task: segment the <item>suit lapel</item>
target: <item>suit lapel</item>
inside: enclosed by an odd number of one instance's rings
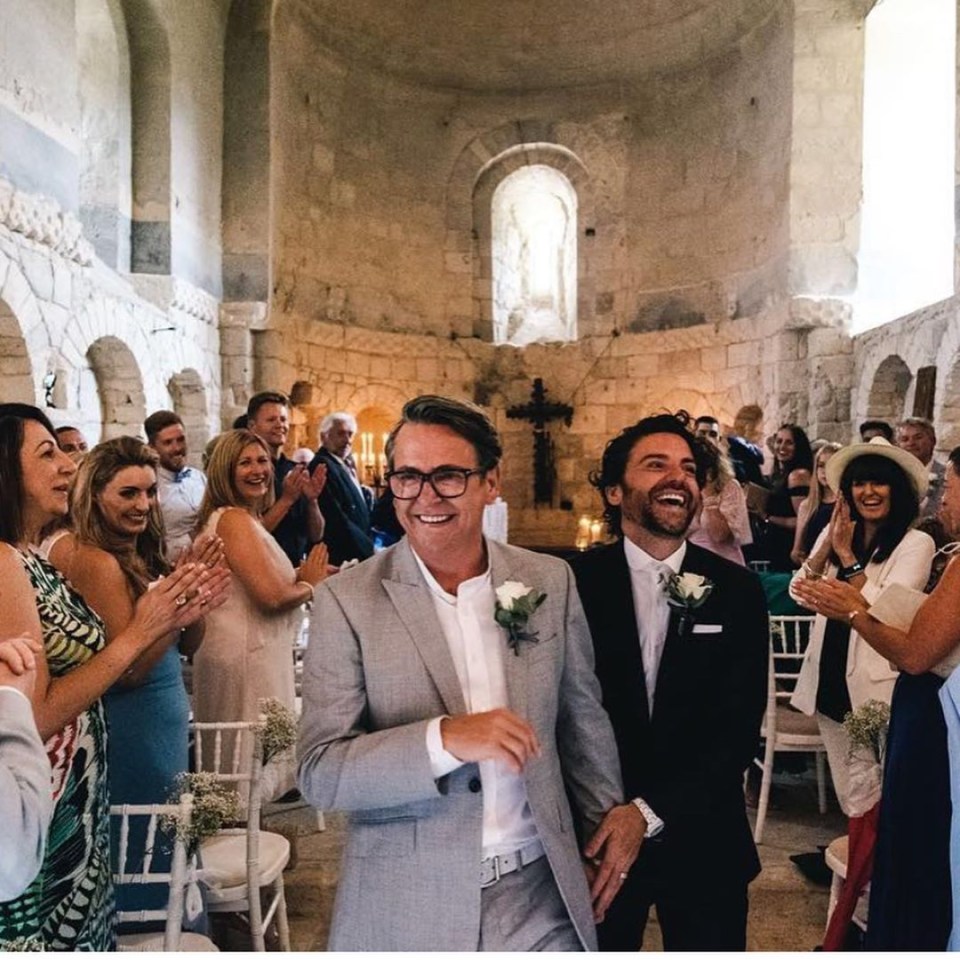
[[[529,658],[533,644],[521,643],[518,655],[508,646],[505,634],[503,640],[502,658],[509,705],[512,710],[522,717],[528,717],[528,670]],[[511,563],[506,551],[502,551],[495,541],[487,541],[490,558],[491,578],[494,591],[506,581],[513,580],[524,582],[522,572]],[[537,590],[537,584],[526,584]],[[532,622],[531,629],[537,629],[536,624]],[[533,614],[532,620],[536,620],[537,615]]]
[[[383,585],[396,611],[417,649],[449,713],[454,715],[466,713],[466,706],[451,655],[435,611],[433,599],[405,538],[394,549],[394,563],[391,577],[382,579]]]
[[[355,483],[347,468],[333,455],[326,451],[326,459],[328,466],[328,474],[332,473],[335,477],[335,481],[340,487],[346,497],[353,501],[357,508],[362,510],[363,516],[368,512],[365,499]]]

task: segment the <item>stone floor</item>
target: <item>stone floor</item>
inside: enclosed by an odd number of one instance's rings
[[[818,814],[815,783],[810,775],[780,775],[776,778],[763,844],[759,847],[763,869],[750,888],[749,950],[771,951],[810,951],[821,942],[828,900],[828,887],[815,885],[803,877],[788,857],[794,853],[815,850],[818,845],[825,845],[845,831],[845,821],[833,801],[826,816]],[[310,810],[300,810],[273,820],[275,826],[285,819],[284,832],[296,833],[297,863],[285,874],[293,950],[318,951],[325,949],[343,841],[343,820],[337,815],[326,815],[326,830],[316,831],[316,819]],[[644,942],[645,949],[656,950],[661,946],[656,920],[651,918]],[[245,949],[241,942],[231,942],[224,947]]]

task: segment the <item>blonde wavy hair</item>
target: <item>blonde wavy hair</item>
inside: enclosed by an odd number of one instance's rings
[[[236,467],[244,449],[252,444],[262,448],[271,461],[271,478],[262,506],[263,511],[267,509],[275,502],[275,494],[272,480],[273,460],[269,449],[264,441],[249,429],[236,429],[221,434],[212,442],[207,463],[207,486],[200,508],[195,529],[198,533],[203,529],[213,512],[218,508],[232,506],[248,509],[248,505],[237,489],[235,481]]]
[[[835,442],[826,442],[814,453],[811,481],[808,495],[800,506],[808,511],[807,516],[811,518],[824,500],[823,485],[818,481],[816,471],[822,457],[826,452],[831,455],[841,449],[842,445]],[[840,491],[834,491],[837,495]]]
[[[78,541],[102,549],[116,558],[136,597],[145,592],[149,583],[168,573],[170,568],[165,555],[163,542],[164,530],[158,499],[155,495],[149,510],[147,528],[134,538],[116,533],[107,524],[100,507],[99,498],[106,487],[121,470],[130,467],[146,467],[156,473],[159,458],[155,451],[136,437],[123,436],[100,443],[89,450],[79,466],[71,497],[70,525]]]

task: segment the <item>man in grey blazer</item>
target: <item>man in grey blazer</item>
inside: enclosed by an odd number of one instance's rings
[[[42,862],[47,832],[53,808],[51,769],[34,720],[31,701],[36,675],[36,657],[41,655],[38,647],[28,637],[0,641],[0,820],[3,836],[0,846],[0,903],[12,900],[24,892],[38,872]]]
[[[324,582],[317,591],[303,681],[304,708],[299,745],[301,791],[317,807],[350,811],[350,826],[328,948],[335,950],[575,950],[596,948],[594,921],[602,918],[640,848],[646,824],[638,808],[624,802],[615,742],[593,670],[592,644],[570,570],[563,561],[483,539],[482,514],[498,493],[501,446],[494,427],[478,407],[427,395],[408,402],[388,441],[389,481],[406,538],[388,550]],[[514,593],[546,593],[546,598],[512,636],[494,620],[497,588],[512,580]],[[567,797],[568,790],[583,820],[575,826]],[[581,855],[577,828],[587,842]]]

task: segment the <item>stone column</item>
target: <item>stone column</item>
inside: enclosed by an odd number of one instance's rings
[[[267,304],[261,301],[221,303],[219,326],[220,333],[222,394],[221,416],[224,429],[229,429],[235,417],[244,411],[250,396],[255,392],[255,376],[253,332],[264,328],[267,320]]]

